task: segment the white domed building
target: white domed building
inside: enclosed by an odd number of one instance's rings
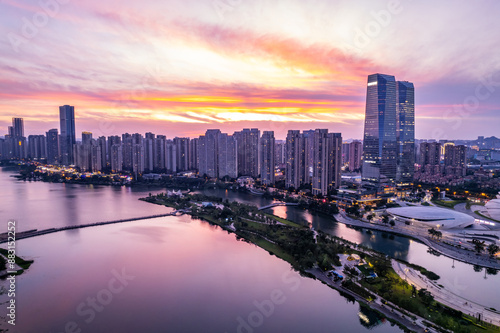
[[[426,206],[414,206],[410,207],[406,207],[390,208],[385,211],[398,221],[409,222],[415,225],[431,228],[447,230],[448,229],[462,229],[474,224],[475,220],[472,216],[448,209]]]
[[[498,220],[500,220],[500,193],[497,197],[497,199],[490,200],[490,201],[486,203],[485,208],[487,210],[487,214],[493,219]]]

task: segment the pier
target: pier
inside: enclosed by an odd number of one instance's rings
[[[40,230],[36,229],[21,232],[17,232],[16,235],[15,240],[23,239],[43,235],[63,231],[98,226],[113,224],[136,221],[157,218],[161,217],[182,215],[187,212],[184,210],[176,210],[171,212],[163,214],[159,214],[146,216],[138,217],[116,220],[91,223],[78,225],[68,226],[57,228],[52,228]],[[8,233],[2,233],[0,236],[0,244],[8,242],[9,238]]]

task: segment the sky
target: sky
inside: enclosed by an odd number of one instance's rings
[[[26,135],[41,134],[52,128],[59,128],[58,106],[67,104],[75,106],[77,132],[91,131],[95,137],[133,132],[195,137],[214,127],[228,133],[250,127],[274,131],[277,139],[283,139],[289,129],[327,128],[334,132],[341,132],[344,138],[362,138],[367,76],[373,73],[392,74],[398,79],[413,82],[415,87],[416,137],[430,139],[473,139],[480,135],[500,137],[500,43],[498,39],[500,1],[415,1],[225,0],[135,1],[129,0],[87,1],[65,0],[0,0],[0,136],[6,133],[12,117],[24,117]]]

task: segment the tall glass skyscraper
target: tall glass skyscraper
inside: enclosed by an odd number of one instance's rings
[[[413,182],[415,158],[415,118],[414,95],[414,87],[413,83],[405,81],[397,81],[396,89],[397,101],[397,138],[398,148],[397,179],[398,183],[408,183]]]
[[[61,161],[63,165],[69,165],[74,163],[73,149],[73,145],[76,143],[75,124],[74,106],[65,105],[59,107],[60,119],[60,149]]]
[[[394,76],[381,74],[373,74],[368,76],[365,120],[363,150],[362,180],[375,183],[390,183],[396,180],[397,163],[396,108],[396,82]]]
[[[406,81],[395,81],[395,76],[380,74],[373,74],[368,76],[363,152],[363,163],[362,178],[366,181],[379,184],[398,183],[408,183],[413,181],[415,157],[415,121],[414,98],[414,84]]]

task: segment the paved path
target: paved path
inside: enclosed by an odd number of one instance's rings
[[[318,269],[311,269],[306,271],[312,274],[319,280],[337,290],[347,294],[354,298],[359,302],[366,304],[371,308],[377,310],[385,316],[400,323],[413,332],[424,332],[427,327],[424,323],[424,319],[413,314],[417,319],[414,321],[410,318],[404,315],[403,310],[398,310],[399,307],[385,300],[384,301],[392,305],[392,308],[382,303],[382,298],[377,295],[377,300],[370,302],[342,286],[340,282],[335,282],[326,276],[325,273]],[[427,332],[436,332],[429,328]],[[443,327],[442,330],[447,331]]]
[[[466,214],[475,218],[476,219],[491,222],[496,224],[493,228],[488,228],[491,229],[497,229],[499,228],[498,223],[484,217],[480,216],[474,212],[477,210],[486,209],[482,206],[474,205],[472,205],[470,210],[466,209],[466,203],[463,203],[455,205],[454,210],[458,211],[458,212]]]
[[[428,279],[413,269],[395,260],[392,260],[392,264],[393,268],[400,277],[419,289],[426,289],[431,292],[435,299],[437,301],[451,308],[476,317],[479,312],[481,314],[483,321],[496,325],[500,325],[500,313],[493,312],[483,305],[464,298],[440,286],[436,283]]]
[[[451,258],[457,260],[470,264],[477,265],[484,267],[496,269],[500,269],[500,262],[496,259],[491,258],[487,255],[477,255],[471,251],[450,246],[438,241],[431,239],[429,236],[421,234],[426,231],[413,228],[409,228],[391,227],[362,221],[350,218],[342,212],[334,216],[338,222],[359,227],[364,228],[387,232],[413,238],[421,242],[441,254]]]

